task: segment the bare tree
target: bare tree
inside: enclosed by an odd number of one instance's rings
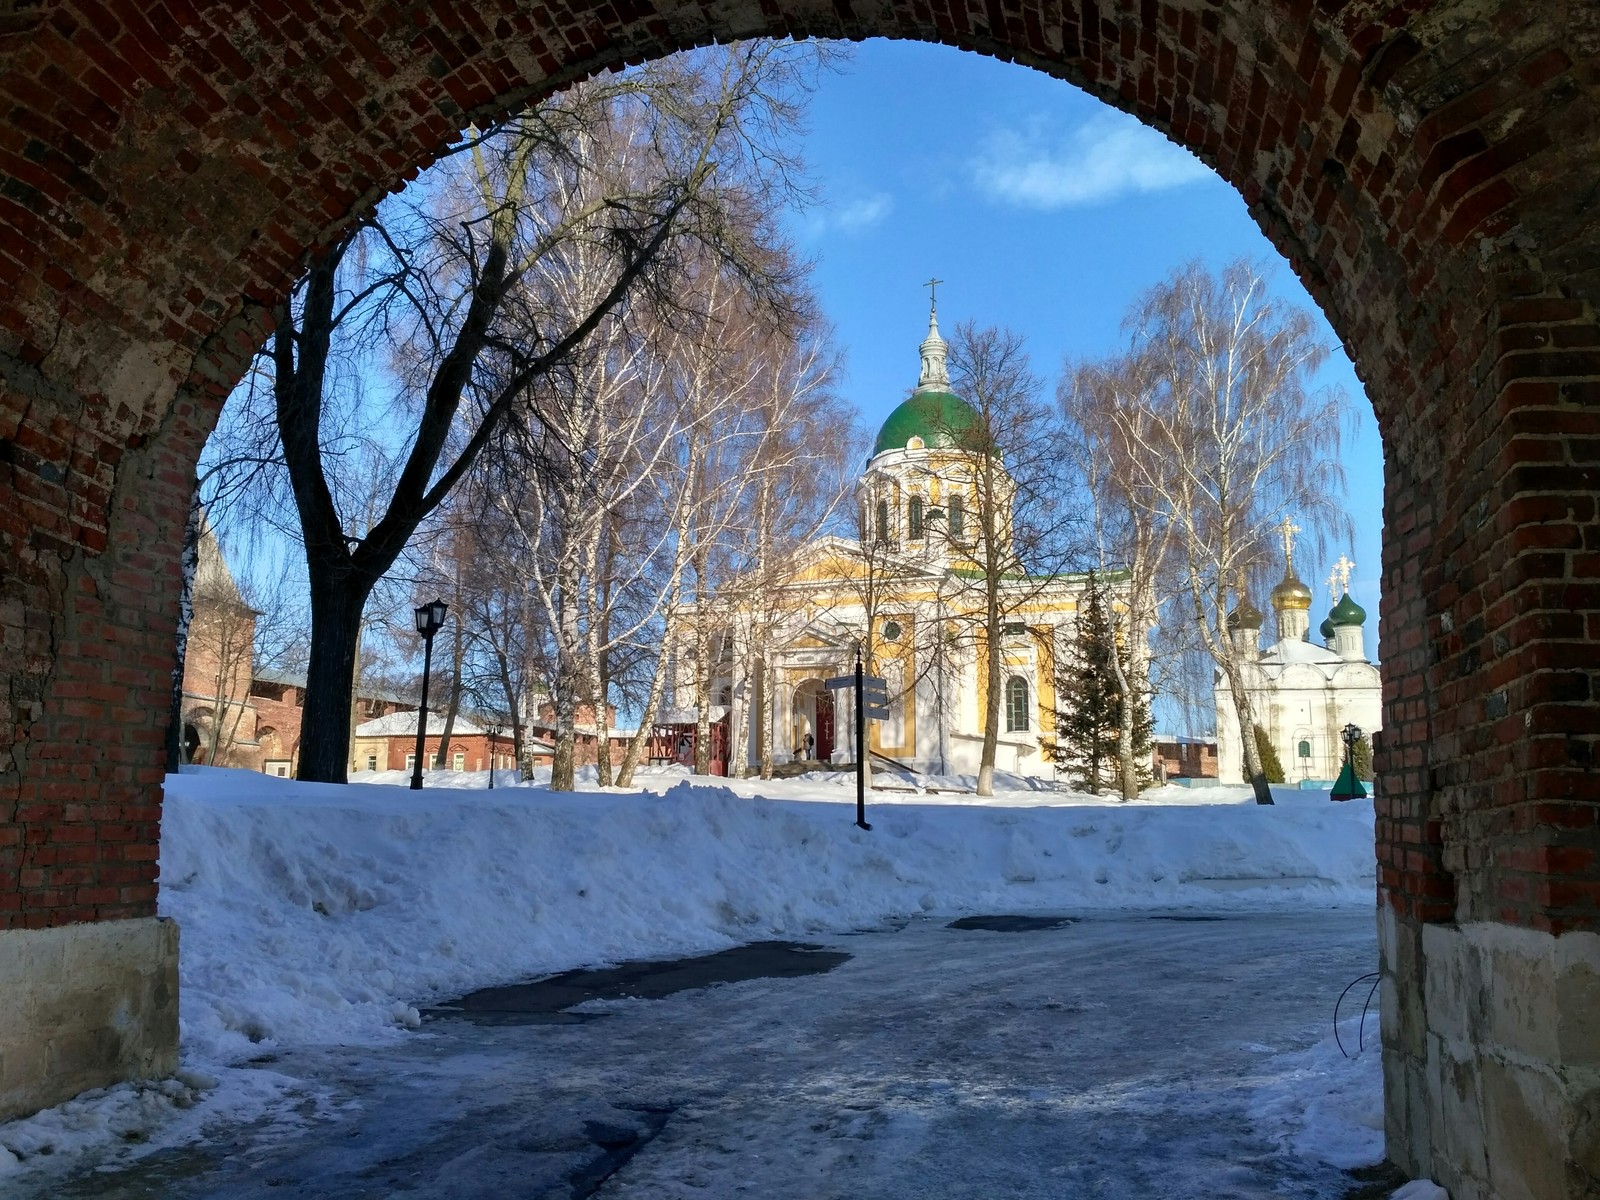
[[[949,346],[955,391],[966,399],[975,417],[947,430],[946,437],[962,454],[962,490],[967,497],[965,518],[959,534],[948,519],[941,529],[960,560],[947,575],[950,617],[964,627],[973,652],[984,656],[983,738],[976,792],[992,796],[1004,689],[1002,645],[1008,624],[1044,593],[1060,585],[1060,573],[1074,551],[1060,505],[1059,466],[1052,429],[1053,413],[1040,399],[1041,383],[1031,370],[1022,337],[1010,331],[968,323],[959,324]]]
[[[1319,548],[1329,535],[1349,536],[1349,521],[1340,508],[1344,480],[1338,451],[1349,408],[1342,391],[1312,391],[1313,378],[1328,354],[1306,312],[1272,298],[1257,267],[1238,260],[1216,278],[1198,263],[1186,266],[1142,297],[1128,318],[1137,387],[1117,397],[1116,426],[1129,451],[1118,467],[1128,473],[1129,495],[1147,518],[1169,529],[1181,587],[1195,631],[1229,687],[1239,723],[1246,766],[1258,804],[1273,803],[1253,734],[1255,725],[1245,649],[1229,628],[1230,594],[1244,601],[1250,582],[1267,570],[1276,525],[1289,513],[1304,522]]]
[[[756,330],[749,352],[759,371],[743,425],[745,432],[740,463],[734,463],[726,495],[729,513],[716,593],[707,610],[723,637],[723,664],[730,674],[729,771],[737,775],[747,770],[750,726],[756,727],[756,754],[762,778],[771,778],[773,767],[771,695],[776,682],[770,670],[778,639],[790,620],[792,599],[782,586],[792,577],[798,553],[828,523],[845,494],[852,422],[832,387],[839,368],[826,329],[813,320],[794,329]]]
[[[277,306],[267,369],[286,471],[309,570],[312,626],[300,778],[343,780],[350,734],[342,712],[351,690],[363,607],[375,584],[392,568],[414,534],[458,484],[529,390],[564,370],[606,320],[639,295],[667,296],[691,248],[743,273],[750,287],[780,292],[785,282],[764,274],[771,261],[743,240],[749,226],[729,217],[754,194],[775,195],[791,188],[795,164],[783,145],[819,50],[763,41],[707,50],[581,84],[492,130],[474,133],[444,165],[450,177],[393,199],[327,250],[289,300]],[[338,460],[342,437],[361,421],[410,424],[408,447],[380,471],[387,501],[370,527],[354,532]],[[553,255],[580,243],[610,264],[609,280],[580,311],[536,284]]]
[[[1124,357],[1107,362],[1082,364],[1064,374],[1056,392],[1064,420],[1059,446],[1063,461],[1073,465],[1078,489],[1088,502],[1089,551],[1102,578],[1117,571],[1125,581],[1125,604],[1107,603],[1105,615],[1120,652],[1110,656],[1109,665],[1121,698],[1117,756],[1120,792],[1124,801],[1137,798],[1141,774],[1136,745],[1137,702],[1149,696],[1152,676],[1149,633],[1158,626],[1159,593],[1171,563],[1173,524],[1161,518],[1135,461],[1138,443],[1128,432],[1138,424],[1137,399],[1143,390],[1137,363]],[[1175,653],[1180,656],[1190,643],[1187,637]],[[1175,628],[1187,628],[1187,622],[1172,622]]]

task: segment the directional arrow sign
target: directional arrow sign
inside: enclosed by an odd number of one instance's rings
[[[876,689],[886,691],[887,689],[887,681],[884,677],[864,676],[863,681],[864,688],[869,691]]]
[[[886,720],[890,717],[888,707],[875,705],[869,703],[863,706],[863,714],[867,719],[878,720]]]
[[[840,690],[854,687],[855,679],[853,675],[841,676],[831,678],[825,681],[825,687],[830,690]]]

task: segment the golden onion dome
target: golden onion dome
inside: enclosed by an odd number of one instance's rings
[[[1286,574],[1285,578],[1271,592],[1271,603],[1274,609],[1280,611],[1286,609],[1310,610],[1312,603],[1312,593],[1308,586],[1292,574]]]

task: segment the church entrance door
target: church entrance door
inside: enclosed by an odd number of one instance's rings
[[[816,733],[815,758],[824,762],[830,761],[834,750],[835,738],[834,704],[833,693],[827,690],[821,690],[816,699]]]

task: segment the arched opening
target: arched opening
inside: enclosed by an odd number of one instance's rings
[[[18,15],[0,55],[9,108],[0,313],[1,560],[14,566],[0,582],[8,720],[1,724],[0,855],[94,833],[103,808],[133,811],[143,873],[79,902],[45,883],[0,892],[6,929],[75,927],[154,916],[164,713],[179,543],[194,463],[221,401],[266,333],[269,309],[317,247],[423,164],[460,128],[597,69],[716,39],[772,33],[915,38],[996,54],[1083,86],[1189,146],[1234,186],[1332,321],[1366,381],[1387,447],[1382,657],[1387,669],[1385,734],[1377,748],[1381,922],[1395,1024],[1387,1055],[1391,1103],[1392,1151],[1410,1166],[1437,1161],[1449,1182],[1470,1177],[1466,1156],[1430,1139],[1428,1111],[1465,1113],[1496,1146],[1495,1105],[1451,1077],[1481,1057],[1542,1064],[1517,1076],[1569,1132],[1579,1099],[1559,1085],[1563,1050],[1505,1044],[1487,1023],[1471,1024],[1438,1062],[1421,979],[1468,977],[1480,962],[1508,972],[1506,991],[1564,1010],[1581,984],[1555,976],[1555,954],[1496,950],[1597,931],[1593,691],[1600,595],[1592,554],[1596,416],[1600,233],[1581,198],[1594,193],[1600,162],[1582,138],[1600,125],[1585,7],[1424,2],[1380,20],[1365,6],[1227,0],[1202,10],[1181,3],[1069,4],[985,10],[899,3],[869,10],[683,5],[668,15],[626,9],[566,22],[507,3],[476,7],[467,26],[377,1],[337,22],[241,21],[234,6],[197,3],[180,28],[131,9],[100,21],[64,5]],[[1572,1141],[1535,1153],[1506,1142],[1496,1170],[1534,1172],[1536,1155],[1571,1166]],[[135,691],[137,705],[94,700],[101,688]]]
[[[795,688],[792,719],[793,741],[793,756],[796,760],[830,762],[835,749],[835,711],[833,694],[820,679],[810,679]]]

